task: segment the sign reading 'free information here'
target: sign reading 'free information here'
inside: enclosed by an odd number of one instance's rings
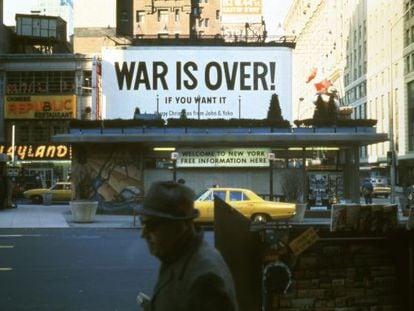
[[[177,167],[265,167],[269,166],[268,154],[271,150],[268,148],[242,148],[229,149],[209,148],[207,149],[182,149],[178,150]]]

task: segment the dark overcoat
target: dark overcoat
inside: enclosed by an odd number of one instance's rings
[[[145,310],[154,311],[237,311],[238,307],[233,279],[229,270],[221,254],[204,240],[200,240],[198,243],[187,249],[178,259],[171,263],[162,263],[157,281],[150,304]]]

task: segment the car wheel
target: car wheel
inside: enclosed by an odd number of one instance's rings
[[[42,197],[38,195],[34,195],[36,196],[32,196],[31,199],[32,203],[37,204],[41,204],[43,201]]]
[[[266,223],[269,219],[269,217],[267,215],[263,214],[256,214],[252,216],[252,220],[255,222]]]

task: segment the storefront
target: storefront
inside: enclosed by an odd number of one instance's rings
[[[50,136],[68,132],[70,119],[91,119],[97,111],[96,102],[92,102],[92,75],[93,61],[91,57],[81,55],[65,54],[40,55],[36,54],[8,54],[0,56],[0,80],[4,86],[0,88],[0,105],[2,109],[2,118],[4,126],[0,127],[1,152],[7,153],[12,160],[8,173],[20,184],[22,189],[33,187],[51,187],[56,181],[68,179],[70,173],[70,167],[71,149],[69,144],[53,144]]]
[[[33,188],[49,188],[58,181],[66,180],[70,177],[71,163],[71,147],[67,144],[50,144],[40,145],[18,145],[14,146],[14,154],[12,146],[8,147],[4,145],[0,145],[0,153],[6,154],[10,160],[8,164],[8,175],[14,183],[14,195],[18,197],[21,196],[23,191]]]

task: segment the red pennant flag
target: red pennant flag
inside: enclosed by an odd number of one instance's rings
[[[317,72],[317,68],[313,67],[311,70],[311,71],[306,81],[306,83],[308,83],[316,77]]]

